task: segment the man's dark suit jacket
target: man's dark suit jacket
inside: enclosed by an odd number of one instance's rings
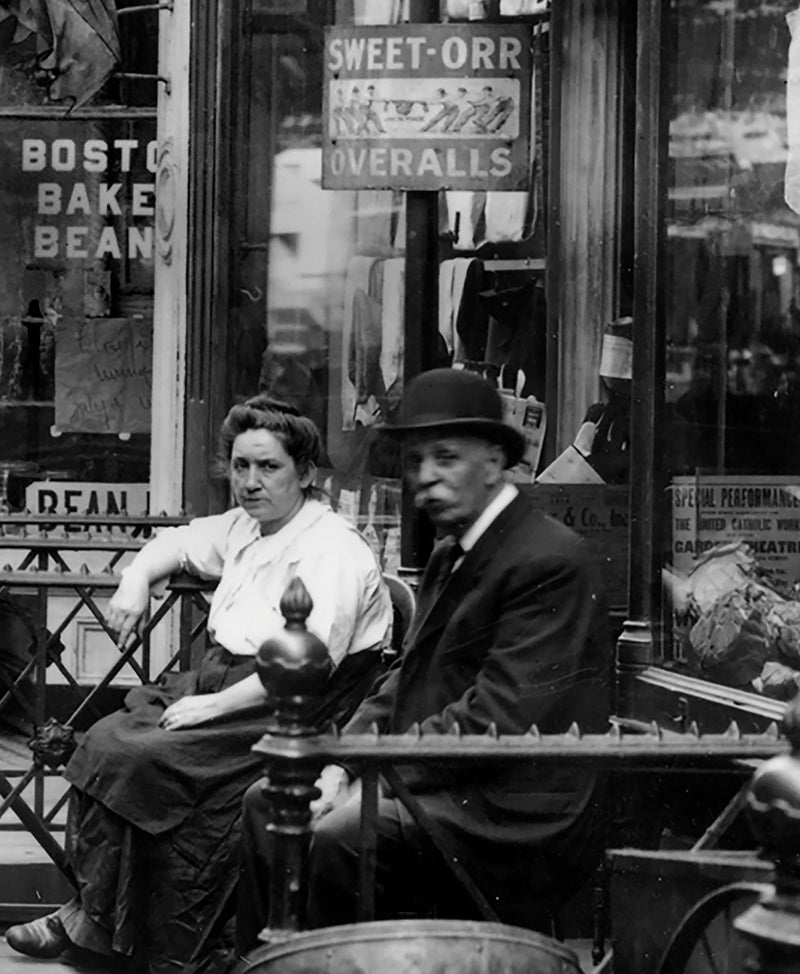
[[[584,732],[604,732],[609,711],[610,645],[607,636],[606,610],[597,572],[581,540],[572,531],[537,510],[532,497],[519,495],[503,510],[453,572],[431,606],[426,604],[439,559],[435,551],[420,585],[418,613],[411,626],[401,658],[358,709],[345,731],[362,733],[375,723],[381,732],[404,733],[416,722],[424,733],[447,732],[456,722],[465,734],[481,734],[494,725],[500,734],[522,734],[535,724],[542,733],[565,732],[575,720]],[[515,856],[569,834],[580,818],[590,815],[597,776],[583,768],[531,764],[475,772],[444,767],[433,769],[402,769],[403,776],[428,810],[467,849],[488,846]],[[480,885],[480,862],[472,874]]]

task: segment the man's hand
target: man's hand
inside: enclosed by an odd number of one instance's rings
[[[311,803],[312,821],[316,821],[343,802],[349,792],[349,779],[345,769],[335,765],[329,765],[324,768],[316,783],[316,787],[320,789],[322,793],[320,797]]]
[[[219,702],[219,695],[212,693],[184,697],[167,707],[159,722],[159,726],[167,730],[176,730],[198,725],[221,715],[223,711]]]
[[[109,627],[117,633],[117,646],[124,650],[134,638],[136,625],[149,605],[149,581],[145,575],[139,572],[127,570],[123,574],[120,584],[107,606],[105,620]]]

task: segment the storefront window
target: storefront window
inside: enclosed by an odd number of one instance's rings
[[[674,618],[672,652],[693,673],[729,685],[777,696],[792,696],[800,682],[800,656],[791,633],[800,605],[796,600],[800,569],[800,304],[800,211],[786,176],[798,164],[791,134],[800,123],[786,97],[800,68],[800,50],[790,46],[794,14],[787,19],[781,6],[733,2],[722,4],[681,1],[673,6],[674,56],[672,60],[667,227],[667,373],[666,384],[670,549],[666,579]]]
[[[399,473],[396,456],[377,431],[389,409],[389,399],[401,387],[403,268],[398,223],[402,208],[401,194],[327,191],[321,187],[322,162],[323,28],[335,20],[324,4],[300,4],[290,11],[283,4],[254,3],[254,24],[249,57],[247,132],[248,169],[237,321],[238,337],[235,397],[242,398],[262,391],[289,403],[314,420],[322,431],[325,452],[318,482],[340,512],[363,530],[386,567],[399,565]],[[373,317],[355,322],[362,298],[360,282]],[[393,326],[394,357],[381,329]]]
[[[0,245],[0,501],[5,509],[56,510],[61,513],[145,512],[149,462],[152,338],[157,17],[144,12],[125,13],[126,4],[95,4],[88,21],[69,3],[48,2],[32,8],[0,7],[0,206],[4,219]]]
[[[237,315],[238,341],[235,395],[246,396],[260,390],[290,402],[315,420],[323,431],[326,455],[319,481],[341,512],[364,530],[388,570],[399,566],[401,484],[398,446],[379,432],[399,404],[403,389],[405,304],[406,266],[406,194],[399,189],[323,189],[323,29],[330,25],[359,28],[397,24],[410,17],[408,4],[376,2],[305,4],[283,5],[262,0],[254,4],[247,84],[248,186]],[[430,364],[473,369],[524,403],[529,396],[545,401],[545,357],[544,246],[541,102],[531,98],[531,112],[535,114],[531,189],[518,192],[439,192],[438,345]],[[486,114],[486,134],[520,121],[509,98],[489,103],[484,81],[471,79],[475,91],[424,83],[401,90],[381,78],[338,82],[331,88],[331,126],[338,125],[342,139],[380,137],[383,125],[413,131],[420,145],[463,131],[463,139],[481,133],[478,122]],[[544,429],[531,431],[537,451],[524,475],[531,483]]]

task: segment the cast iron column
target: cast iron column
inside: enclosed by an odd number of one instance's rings
[[[405,249],[406,265],[406,284],[404,298],[404,386],[421,373],[431,369],[435,358],[438,327],[438,191],[414,190],[405,193],[406,229]],[[429,557],[433,542],[433,531],[427,519],[415,508],[411,494],[404,480],[402,489],[401,538],[401,574],[411,580],[419,576]],[[409,5],[409,21],[413,23],[434,23],[438,21],[438,3],[434,0],[413,0]]]

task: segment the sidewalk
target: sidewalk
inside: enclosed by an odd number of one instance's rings
[[[101,962],[97,963],[90,963],[83,961],[72,961],[68,958],[52,960],[38,960],[23,956],[13,951],[2,936],[0,940],[0,973],[5,974],[65,974],[79,972],[83,974],[122,974],[119,968],[110,966]]]

